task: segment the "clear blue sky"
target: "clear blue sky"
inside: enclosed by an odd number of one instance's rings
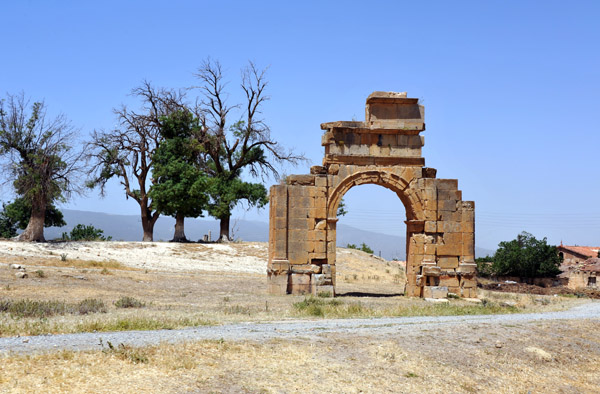
[[[115,124],[111,108],[131,101],[128,92],[146,78],[158,86],[182,87],[194,84],[193,72],[207,56],[220,60],[229,74],[232,101],[236,100],[239,70],[250,58],[260,66],[269,66],[270,99],[264,114],[277,140],[306,154],[311,163],[286,172],[307,173],[309,165],[321,163],[322,155],[320,122],[364,118],[364,100],[374,90],[404,91],[425,101],[427,127],[423,152],[427,166],[437,168],[439,178],[458,178],[464,199],[476,201],[477,245],[490,249],[526,230],[553,243],[600,245],[600,139],[598,120],[600,109],[600,3],[593,1],[500,1],[492,2],[470,1],[268,2],[130,1],[7,1],[2,5],[0,94],[23,91],[32,98],[45,100],[51,111],[66,113],[85,138],[94,129],[109,129]],[[380,187],[364,186],[350,190],[346,198],[350,212],[341,222],[391,234],[403,232],[404,209],[394,194]],[[65,208],[134,214],[140,210],[115,184],[103,201],[94,193],[72,200]],[[238,217],[268,221],[268,211],[238,212]],[[2,201],[11,198],[8,190],[2,189]]]

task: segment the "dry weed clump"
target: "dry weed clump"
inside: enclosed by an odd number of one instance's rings
[[[19,319],[22,318],[47,318],[56,315],[74,314],[85,315],[91,313],[106,313],[107,309],[102,300],[96,299],[85,299],[76,304],[72,304],[61,301],[54,300],[46,301],[41,301],[26,299],[20,300],[0,300],[0,312],[7,313],[13,318]]]
[[[115,347],[110,341],[107,341],[107,347],[103,349],[103,353],[114,354],[119,358],[123,360],[128,360],[134,364],[143,363],[148,363],[148,357],[146,353],[143,348],[137,348],[121,343]],[[101,345],[104,346],[102,340],[100,340]]]
[[[145,303],[133,297],[127,296],[122,296],[122,297],[118,299],[115,303],[115,307],[120,308],[141,308],[145,306]]]

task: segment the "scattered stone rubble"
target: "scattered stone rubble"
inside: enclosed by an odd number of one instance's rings
[[[335,268],[337,208],[344,194],[352,187],[363,184],[377,184],[394,191],[405,205],[407,220],[407,272],[406,295],[436,299],[446,298],[449,293],[468,298],[476,298],[476,266],[474,260],[474,201],[464,201],[456,179],[436,179],[436,169],[425,167],[425,159],[420,155],[425,139],[419,134],[425,130],[424,107],[414,98],[407,98],[406,93],[374,92],[366,100],[366,122],[342,121],[321,124],[325,154],[322,166],[313,166],[308,175],[290,175],[283,184],[272,186],[270,190],[270,223],[268,269],[269,292],[273,294],[335,294]]]
[[[16,264],[12,263],[14,264],[9,264],[9,267],[18,271],[15,273],[15,277],[19,279],[23,279],[28,277],[25,267],[19,264]]]

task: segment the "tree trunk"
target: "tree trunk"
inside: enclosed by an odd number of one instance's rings
[[[148,209],[145,207],[141,208],[142,212],[141,216],[143,231],[143,242],[153,242],[153,232],[155,221]]]
[[[185,217],[183,214],[177,213],[176,215],[175,232],[173,238],[170,242],[185,242],[188,240],[187,239],[184,232],[184,221]]]
[[[231,240],[229,234],[230,219],[230,215],[227,216],[220,219],[220,233],[219,242],[230,242]]]
[[[43,202],[35,201],[32,204],[32,209],[30,218],[27,226],[23,233],[19,235],[17,239],[18,241],[41,242],[45,241],[44,235],[44,231],[45,213],[46,207],[45,198],[42,198]]]

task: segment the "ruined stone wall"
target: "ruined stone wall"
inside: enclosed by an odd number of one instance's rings
[[[600,280],[596,277],[600,276],[597,272],[589,271],[581,271],[577,270],[570,273],[568,279],[568,283],[567,287],[571,289],[575,290],[588,287],[593,288],[598,288],[600,285]],[[590,283],[590,278],[597,278],[592,280],[592,283]]]
[[[436,179],[436,170],[425,167],[421,152],[424,140],[419,134],[424,128],[424,110],[415,99],[408,99],[405,94],[376,92],[367,99],[366,122],[336,122],[323,124],[324,134],[321,144],[325,146],[324,166],[313,166],[309,175],[292,175],[282,184],[273,186],[270,191],[270,227],[268,272],[269,292],[279,294],[335,294],[335,267],[337,208],[344,194],[352,187],[363,184],[377,184],[394,191],[406,207],[407,222],[407,281],[405,291],[408,296],[439,298],[446,297],[449,292],[464,297],[476,297],[476,266],[474,260],[474,203],[463,199],[456,179]]]

